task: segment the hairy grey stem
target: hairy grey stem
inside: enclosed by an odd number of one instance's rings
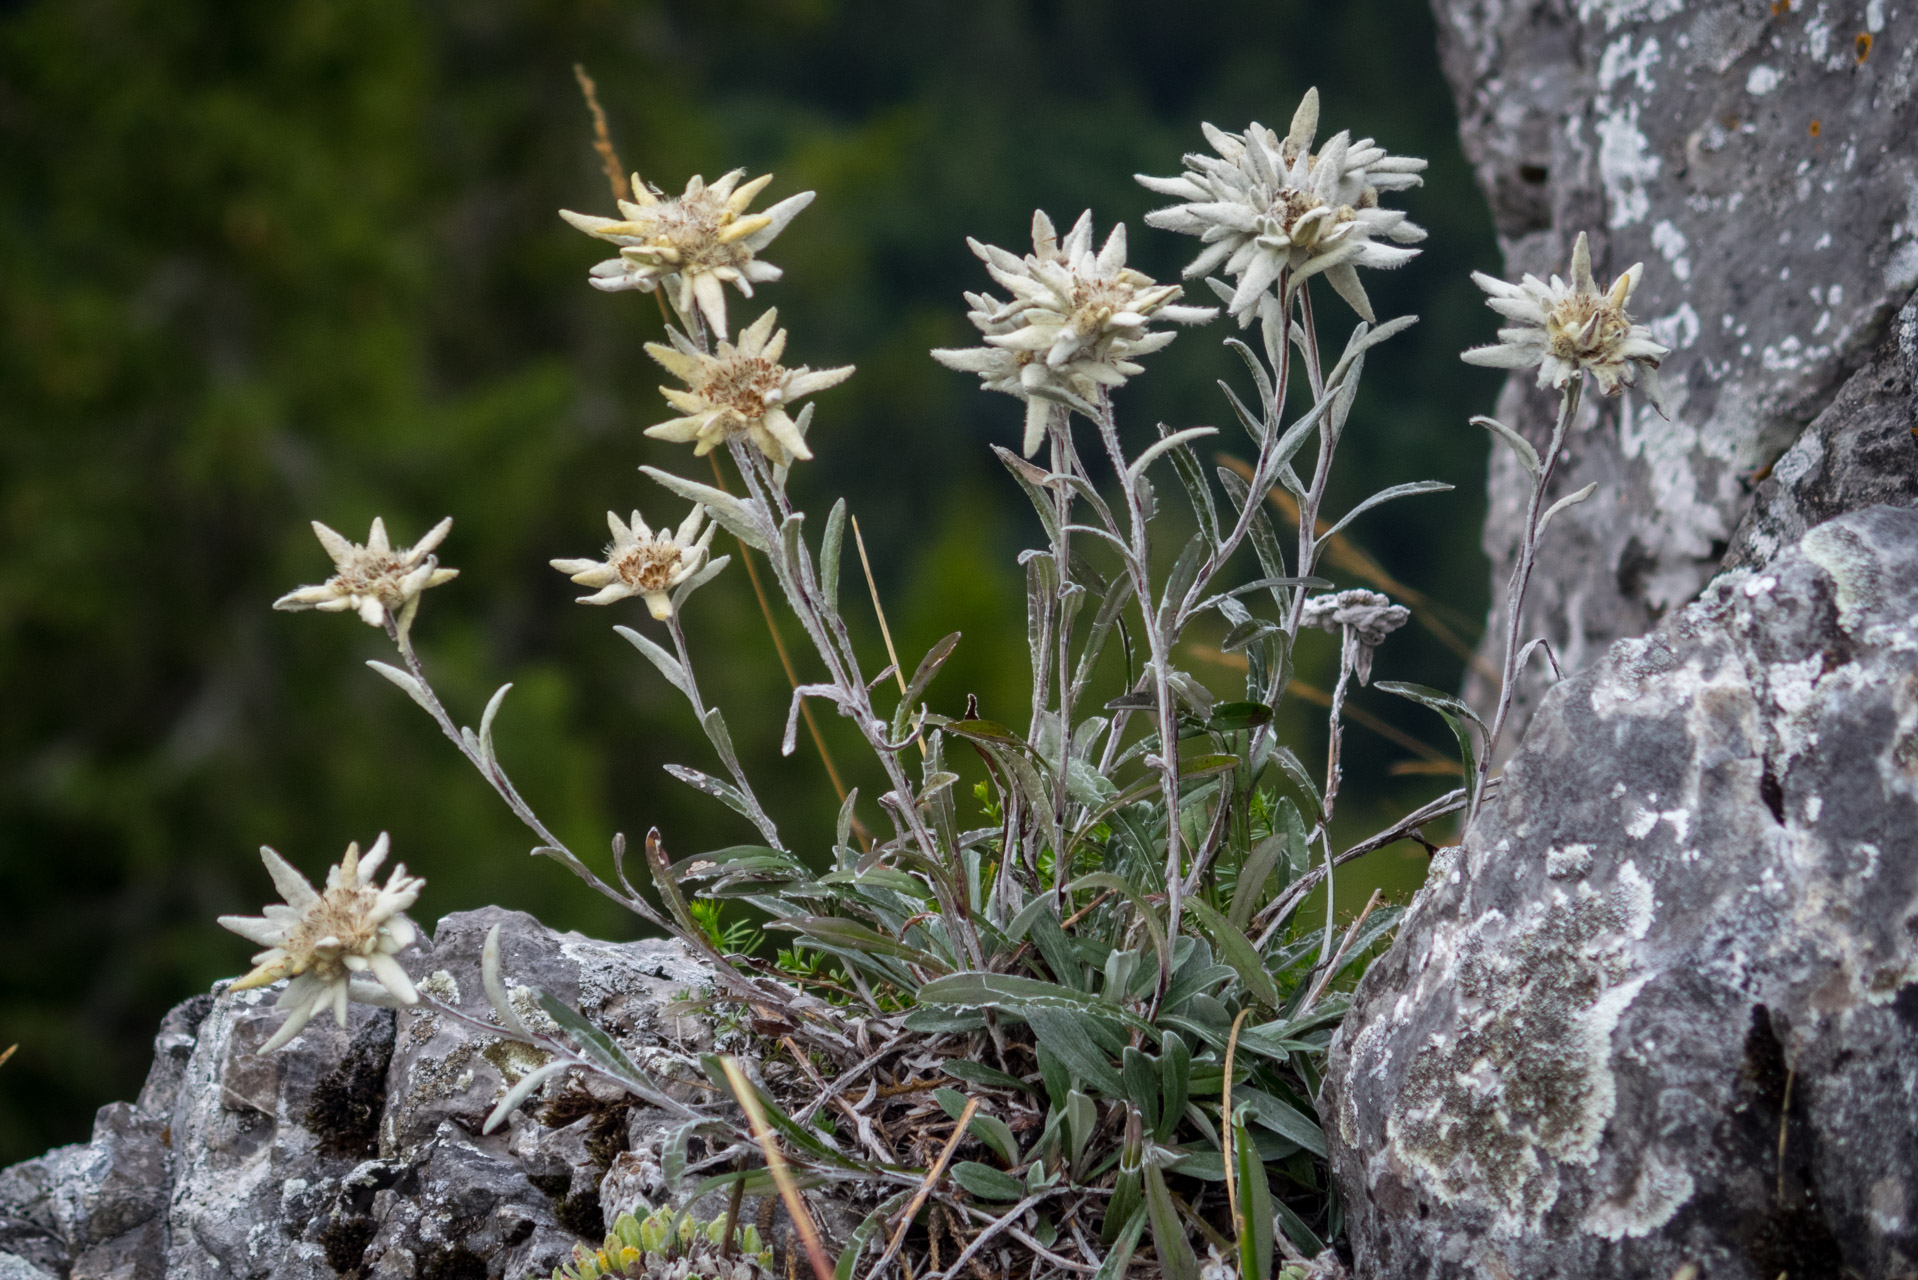
[[[1579,403],[1584,374],[1576,371],[1562,393],[1559,411],[1550,442],[1528,503],[1526,520],[1518,551],[1518,559],[1508,586],[1505,646],[1496,711],[1485,740],[1477,771],[1478,784],[1466,817],[1468,826],[1481,808],[1494,755],[1513,701],[1521,643],[1519,630],[1523,604],[1533,570],[1540,537],[1539,526],[1544,500]]]
[[[772,848],[785,850],[775,825],[762,805],[733,753],[724,752],[721,760],[733,782],[752,810],[751,820]],[[686,692],[704,729],[709,711],[700,692],[679,614],[676,609],[666,622],[688,685]]]

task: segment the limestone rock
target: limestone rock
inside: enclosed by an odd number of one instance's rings
[[[1555,520],[1528,600],[1524,634],[1548,636],[1563,668],[1574,671],[1693,598],[1717,571],[1751,505],[1751,487],[1834,401],[1918,283],[1918,5],[1898,0],[1495,0],[1434,0],[1444,65],[1459,104],[1463,145],[1493,206],[1508,278],[1563,270],[1574,235],[1586,229],[1605,280],[1637,260],[1647,264],[1633,309],[1673,351],[1663,370],[1674,418],[1666,424],[1640,400],[1587,403],[1557,480],[1563,493],[1597,482],[1597,495]],[[1503,652],[1504,591],[1523,514],[1522,477],[1505,450],[1494,448],[1485,543],[1495,579],[1488,652]],[[1544,446],[1556,402],[1520,375],[1508,382],[1496,415]],[[1523,688],[1515,731],[1547,681],[1542,661]],[[1478,341],[1490,341],[1497,318],[1486,312]],[[1492,692],[1479,684],[1469,695],[1482,705]]]
[[[1509,765],[1502,790],[1457,847],[1441,853],[1389,952],[1366,975],[1334,1045],[1321,1105],[1360,1274],[1369,1277],[1664,1280],[1688,1262],[1715,1280],[1918,1275],[1918,511],[1877,506],[1818,525],[1765,569],[1731,571],[1647,638],[1618,642],[1600,663],[1551,690]]]
[[[1758,486],[1751,509],[1737,531],[1726,561],[1728,567],[1759,567],[1819,523],[1843,513],[1879,503],[1918,505],[1918,303],[1907,303],[1870,361],[1848,380],[1830,406],[1819,415],[1773,467],[1770,475]]]
[[[137,1103],[103,1107],[91,1140],[0,1171],[0,1280],[158,1280],[162,1277],[220,1277],[224,1280],[319,1280],[346,1274],[424,1280],[430,1277],[519,1277],[548,1273],[583,1238],[603,1233],[598,1186],[648,1114],[570,1086],[586,1114],[535,1119],[524,1109],[491,1136],[478,1133],[493,1104],[531,1063],[517,1047],[424,1012],[353,1008],[347,1029],[318,1018],[286,1049],[266,1057],[253,1052],[280,1024],[270,991],[226,992],[223,986],[172,1010],[156,1038],[154,1063]],[[489,1017],[478,970],[485,932],[499,922],[508,986],[536,986],[581,1009],[638,1057],[701,1048],[701,1026],[665,1012],[675,995],[708,987],[711,973],[674,942],[611,944],[547,930],[524,914],[491,909],[444,918],[433,941],[402,956],[415,980],[475,1017]],[[523,993],[522,1018],[544,1017]]]

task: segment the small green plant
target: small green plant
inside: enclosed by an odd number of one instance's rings
[[[1246,377],[1222,388],[1252,459],[1208,472],[1196,448],[1216,427],[1122,429],[1113,396],[1181,326],[1217,318],[1129,266],[1123,226],[1096,244],[1089,212],[1064,233],[1035,213],[1029,254],[972,244],[1002,296],[967,294],[982,345],[932,354],[1023,404],[1021,450],[994,450],[1038,516],[1044,543],[1024,552],[1031,697],[1020,707],[935,711],[926,694],[961,637],[949,634],[907,671],[895,655],[875,676],[842,611],[843,499],[816,525],[790,500],[790,468],[812,457],[813,396],[853,373],[791,366],[771,309],[730,336],[726,294],[779,278],[758,256],[811,195],[747,212],[769,180],[693,182],[675,199],[633,180],[614,218],[566,216],[618,252],[592,271],[597,288],[660,293],[676,320],[647,352],[682,385],[663,391],[677,415],[647,432],[729,461],[738,488],[642,468],[690,510],[671,533],[612,515],[605,557],[554,560],[600,606],[641,598],[655,631],[615,628],[693,708],[718,773],[674,763],[668,773],[734,810],[755,841],[675,859],[652,831],[637,886],[616,835],[608,878],[553,835],[509,779],[492,745],[503,685],[472,729],[458,725],[435,692],[410,638],[422,591],[451,579],[433,554],[449,525],[396,552],[378,522],[362,548],[316,525],[337,574],[278,603],[354,613],[389,633],[403,665],[370,664],[420,705],[534,834],[540,852],[711,962],[715,1002],[749,1011],[733,1028],[791,1056],[805,1089],[785,1095],[710,1053],[698,1061],[714,1102],[686,1103],[575,1010],[533,991],[556,1030],[531,1028],[507,995],[495,931],[482,956],[495,1025],[414,990],[392,959],[414,936],[401,915],[423,883],[400,873],[381,891],[352,850],[322,895],[272,855],[286,905],[228,924],[268,947],[249,983],[291,977],[284,1042],[310,1017],[353,999],[419,1003],[545,1055],[498,1099],[489,1130],[557,1074],[590,1071],[678,1119],[660,1159],[674,1197],[779,1192],[825,1280],[802,1191],[847,1188],[873,1208],[839,1248],[836,1280],[878,1277],[910,1250],[913,1274],[960,1275],[989,1249],[1115,1280],[1148,1244],[1168,1280],[1304,1280],[1342,1229],[1314,1100],[1347,987],[1399,916],[1374,898],[1340,927],[1336,868],[1483,801],[1508,695],[1488,731],[1457,698],[1412,684],[1377,684],[1443,714],[1458,736],[1463,783],[1355,846],[1333,845],[1346,698],[1409,612],[1379,594],[1319,576],[1326,548],[1364,511],[1445,485],[1396,484],[1333,516],[1328,483],[1368,358],[1412,319],[1377,322],[1356,270],[1402,264],[1424,233],[1381,198],[1416,185],[1422,164],[1341,132],[1317,146],[1318,98],[1309,92],[1287,129],[1214,130],[1177,177],[1139,179],[1176,202],[1146,222],[1202,240],[1190,268],[1252,340],[1226,338]],[[703,696],[684,622],[692,596],[732,561],[709,553],[716,528],[760,558],[811,647],[818,678],[795,684],[782,743],[789,754],[810,699],[851,720],[885,782],[873,802],[847,793],[833,831],[790,837],[755,794],[720,710]],[[1535,363],[1565,397],[1545,462],[1519,432],[1484,419],[1535,477],[1535,500],[1511,595],[1514,629],[1537,541],[1554,511],[1540,505],[1587,371],[1609,392],[1654,384],[1661,349],[1624,312],[1638,268],[1599,295],[1581,237],[1570,284],[1480,280],[1515,327],[1466,358],[1510,368]],[[757,1238],[663,1210],[618,1222],[604,1245],[558,1275],[746,1278],[770,1264]],[[1317,628],[1339,645],[1323,767],[1308,767],[1277,727],[1301,636]],[[1245,661],[1244,684],[1221,694],[1185,666],[1183,647],[1201,625]],[[1315,279],[1359,317],[1333,355],[1313,296]],[[1297,510],[1297,540],[1286,547],[1266,513],[1274,494]],[[793,941],[768,964],[748,913]],[[957,795],[962,758],[985,770],[964,815]],[[1509,638],[1506,687],[1531,651]],[[1298,925],[1307,898],[1323,900],[1323,925]]]
[[[709,1222],[662,1207],[641,1218],[630,1212],[620,1215],[598,1250],[576,1247],[574,1261],[553,1271],[551,1280],[600,1280],[608,1276],[620,1280],[763,1280],[774,1275],[772,1251],[764,1247],[754,1224],[734,1224],[724,1217]]]

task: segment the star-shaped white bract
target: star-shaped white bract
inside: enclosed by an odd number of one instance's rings
[[[715,355],[702,352],[674,328],[667,331],[672,345],[648,343],[644,350],[687,386],[684,390],[661,386],[660,392],[683,416],[648,427],[644,434],[657,439],[695,443],[695,456],[703,456],[734,435],[745,434],[777,466],[812,457],[802,431],[788,410],[800,399],[843,382],[855,371],[852,366],[814,371],[808,367],[788,368],[778,363],[786,344],[786,330],[775,330],[777,311],[771,308],[739,334],[738,344],[719,341]]]
[[[756,257],[815,198],[812,191],[796,194],[755,215],[745,213],[752,200],[771,182],[771,174],[738,185],[746,170],[736,169],[709,186],[697,175],[690,180],[681,198],[664,199],[632,175],[633,200],[618,201],[623,218],[613,219],[561,210],[561,216],[576,228],[619,247],[619,257],[596,265],[589,280],[604,291],[671,289],[675,308],[688,325],[700,314],[718,338],[728,337],[724,284],[732,284],[745,297],[753,296],[753,284],[779,280],[781,269]]]
[[[286,1022],[259,1050],[267,1053],[288,1043],[312,1018],[331,1008],[340,1026],[346,1026],[348,1000],[385,1005],[408,1005],[418,1002],[418,992],[395,956],[416,942],[416,928],[402,913],[414,904],[425,882],[397,864],[383,887],[372,878],[389,851],[389,839],[383,832],[363,858],[356,843],[349,845],[340,864],[328,870],[325,892],[316,891],[311,883],[271,848],[262,847],[261,856],[285,903],[267,905],[261,917],[221,916],[220,925],[266,948],[253,958],[256,968],[230,985],[233,992],[263,986],[286,977],[292,979],[276,1005],[288,1011]],[[356,974],[367,974],[375,981],[353,981]]]
[[[1009,302],[968,292],[969,318],[984,336],[984,347],[934,350],[931,354],[947,367],[980,375],[985,388],[1016,396],[1028,405],[1022,451],[1029,457],[1044,438],[1048,425],[1070,408],[1091,416],[1100,389],[1119,386],[1144,369],[1135,360],[1172,342],[1175,333],[1147,329],[1155,319],[1190,325],[1215,319],[1217,309],[1171,305],[1183,292],[1179,285],[1162,285],[1126,265],[1127,243],[1124,224],[1117,224],[1102,247],[1094,251],[1091,212],[1085,212],[1061,242],[1048,215],[1036,210],[1032,226],[1033,252],[1022,258],[996,246],[967,241],[994,279],[1012,295]]]
[[[354,611],[370,626],[382,626],[390,612],[397,620],[423,591],[454,579],[459,570],[440,567],[432,553],[451,529],[451,517],[443,519],[412,547],[395,550],[391,545],[382,519],[374,517],[366,544],[356,544],[318,521],[311,522],[313,530],[335,566],[335,575],[322,584],[298,588],[275,601],[272,608],[287,611],[314,609],[337,612]]]
[[[1670,350],[1655,341],[1648,326],[1634,323],[1625,308],[1642,275],[1642,264],[1635,264],[1618,277],[1609,290],[1601,291],[1593,277],[1587,235],[1581,231],[1574,245],[1568,282],[1555,275],[1546,283],[1527,273],[1517,285],[1477,272],[1471,277],[1488,295],[1488,305],[1514,323],[1498,331],[1499,343],[1464,351],[1462,359],[1475,365],[1515,370],[1537,366],[1539,388],[1563,389],[1581,370],[1589,371],[1605,396],[1616,396],[1625,385],[1639,387],[1662,416],[1668,416],[1657,369]]]
[[[674,614],[670,592],[697,572],[706,562],[709,546],[718,525],[709,525],[700,533],[706,510],[696,505],[675,532],[654,534],[635,509],[629,522],[622,522],[615,513],[608,512],[607,519],[613,538],[602,561],[583,559],[553,559],[552,567],[571,576],[574,583],[596,589],[594,594],[577,598],[581,604],[605,605],[637,595],[645,600],[654,619],[665,620]]]
[[[1357,273],[1358,267],[1391,268],[1409,261],[1418,251],[1396,246],[1420,242],[1426,234],[1400,211],[1379,206],[1378,193],[1419,186],[1426,160],[1390,155],[1369,138],[1352,141],[1348,132],[1336,133],[1317,154],[1311,150],[1318,125],[1318,94],[1308,89],[1284,137],[1254,121],[1242,134],[1227,133],[1207,123],[1201,127],[1217,155],[1188,154],[1179,178],[1136,177],[1149,190],[1187,202],[1146,214],[1147,225],[1198,236],[1207,246],[1183,273],[1190,279],[1220,267],[1237,281],[1227,308],[1243,327],[1258,313],[1259,299],[1284,275],[1288,293],[1318,273],[1369,323],[1376,319]]]

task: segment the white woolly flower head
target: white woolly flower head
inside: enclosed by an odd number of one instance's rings
[[[811,191],[796,194],[755,215],[745,213],[752,201],[772,180],[769,174],[740,185],[745,169],[734,170],[709,186],[694,175],[680,198],[666,199],[632,175],[633,200],[618,201],[622,218],[612,219],[562,210],[560,215],[575,228],[619,247],[619,256],[594,267],[589,282],[604,291],[671,289],[675,307],[689,325],[697,312],[720,338],[728,336],[724,285],[731,283],[745,297],[753,296],[753,284],[779,280],[781,269],[756,257],[815,196]]]
[[[737,345],[721,340],[714,355],[702,352],[677,330],[668,329],[671,346],[650,342],[644,349],[669,372],[687,384],[684,390],[660,387],[661,394],[684,415],[647,428],[644,434],[658,439],[695,443],[695,455],[703,456],[732,436],[744,433],[775,465],[790,465],[794,458],[811,459],[803,425],[787,411],[797,400],[845,381],[855,370],[850,366],[814,371],[808,367],[788,368],[779,363],[787,338],[786,330],[775,330],[777,311],[771,308],[740,333]]]
[[[346,1025],[348,1000],[391,1006],[417,1003],[418,992],[395,956],[415,943],[418,931],[402,913],[413,905],[425,883],[397,864],[383,887],[372,878],[390,849],[384,832],[362,858],[357,843],[349,844],[341,863],[329,869],[324,892],[314,890],[311,883],[271,848],[262,847],[261,856],[285,903],[267,905],[261,917],[221,916],[217,923],[267,949],[252,957],[256,968],[230,985],[229,990],[245,990],[292,978],[276,1005],[288,1011],[287,1020],[259,1052],[269,1052],[289,1042],[312,1018],[331,1008],[342,1028]],[[355,974],[368,974],[373,981],[354,981]]]
[[[697,572],[706,562],[709,546],[718,526],[712,523],[699,532],[706,515],[704,507],[695,506],[676,531],[653,533],[635,509],[629,522],[622,522],[616,514],[608,511],[607,519],[613,538],[602,562],[586,559],[553,559],[552,567],[571,576],[574,583],[596,589],[595,593],[577,598],[581,604],[605,605],[637,595],[645,600],[654,619],[670,619],[674,608],[669,593]]]
[[[1126,265],[1127,243],[1124,224],[1116,225],[1101,248],[1094,250],[1092,215],[1085,211],[1062,241],[1045,212],[1035,211],[1032,227],[1033,252],[1022,258],[996,246],[967,241],[993,278],[1013,296],[1008,303],[983,294],[967,294],[970,321],[985,335],[983,347],[933,350],[932,355],[948,368],[980,374],[984,387],[1016,396],[1028,404],[1022,451],[1030,457],[1044,438],[1049,423],[1063,418],[1067,408],[1094,415],[1093,401],[1102,388],[1117,387],[1144,370],[1135,360],[1172,342],[1173,332],[1147,330],[1150,322],[1203,323],[1216,317],[1218,309],[1172,305],[1184,290],[1178,285],[1162,285]]]
[[[1478,272],[1471,277],[1488,295],[1488,306],[1515,323],[1498,331],[1499,342],[1462,352],[1463,361],[1487,367],[1515,370],[1538,366],[1537,386],[1562,390],[1581,370],[1589,370],[1604,395],[1616,396],[1625,385],[1639,387],[1662,416],[1669,416],[1656,370],[1670,349],[1656,342],[1648,326],[1634,323],[1625,308],[1642,275],[1643,264],[1634,264],[1602,292],[1592,274],[1588,237],[1581,231],[1573,248],[1569,283],[1555,275],[1546,283],[1529,274],[1515,285]]]
[[[289,612],[310,609],[335,612],[354,611],[370,626],[382,626],[389,614],[404,625],[421,592],[454,579],[459,570],[440,567],[431,553],[449,533],[453,519],[446,517],[410,548],[393,549],[381,518],[374,517],[366,544],[356,544],[320,522],[312,522],[313,531],[335,565],[335,574],[324,583],[295,589],[274,602],[272,608]]]
[[[1136,180],[1151,190],[1186,202],[1146,214],[1147,225],[1199,237],[1207,246],[1183,272],[1189,279],[1220,268],[1237,280],[1227,307],[1243,327],[1258,313],[1259,300],[1283,275],[1287,295],[1317,273],[1368,323],[1375,319],[1356,268],[1396,268],[1418,253],[1398,246],[1422,241],[1426,234],[1401,211],[1379,206],[1378,194],[1421,185],[1425,160],[1391,155],[1369,138],[1354,141],[1342,130],[1313,153],[1319,110],[1316,88],[1307,91],[1284,137],[1256,122],[1235,135],[1205,123],[1201,128],[1217,155],[1187,154],[1184,173],[1172,179],[1138,175]]]

